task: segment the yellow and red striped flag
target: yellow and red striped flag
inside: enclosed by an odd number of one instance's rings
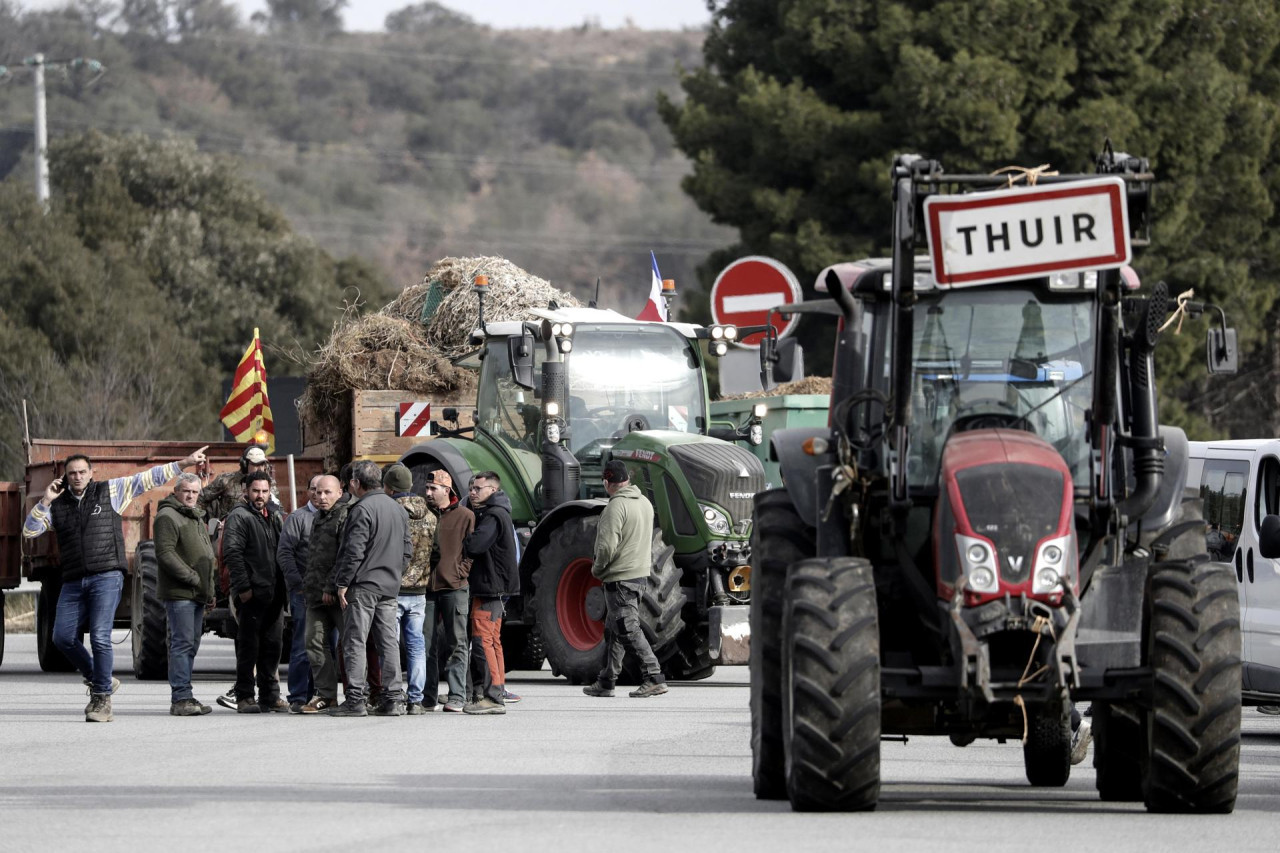
[[[220,413],[221,420],[237,442],[248,442],[252,440],[256,431],[260,429],[267,434],[267,454],[273,453],[275,448],[274,424],[267,391],[267,379],[259,336],[259,330],[255,327],[253,340],[236,369],[229,398]]]

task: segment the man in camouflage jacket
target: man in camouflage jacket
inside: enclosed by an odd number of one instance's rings
[[[425,499],[412,493],[412,475],[404,465],[398,463],[388,467],[383,478],[384,490],[408,513],[410,537],[413,545],[413,556],[402,575],[397,605],[400,641],[405,653],[407,665],[407,713],[411,716],[424,713],[436,704],[436,685],[431,685],[430,701],[425,700],[427,666],[424,630],[427,589],[430,581],[431,557],[437,526],[437,517],[429,511]]]

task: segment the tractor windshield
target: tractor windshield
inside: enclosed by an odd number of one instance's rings
[[[706,424],[706,393],[700,364],[693,344],[674,329],[658,325],[605,325],[581,324],[575,330],[572,354],[568,357],[569,419],[571,426],[570,450],[581,459],[592,454],[588,448],[608,443],[634,428],[702,433]]]
[[[969,429],[1003,427],[1032,431],[1054,445],[1062,455],[1078,488],[1089,487],[1089,458],[1085,413],[1093,395],[1093,295],[1084,292],[1052,293],[1043,287],[1027,285],[921,292],[914,325],[911,448],[908,461],[908,481],[913,487],[936,488],[943,444],[952,432]]]

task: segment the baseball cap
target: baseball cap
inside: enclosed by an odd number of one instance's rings
[[[388,467],[383,477],[383,484],[395,492],[409,492],[412,488],[412,474],[406,466],[397,463]]]
[[[624,463],[618,460],[612,460],[604,467],[603,477],[604,481],[611,483],[616,483],[629,480],[629,475],[626,467]]]
[[[437,470],[427,474],[427,480],[429,484],[439,485],[448,490],[452,488],[453,482],[449,472],[442,470]]]
[[[254,446],[248,448],[243,455],[244,461],[251,464],[261,464],[267,462],[267,457],[262,448]]]

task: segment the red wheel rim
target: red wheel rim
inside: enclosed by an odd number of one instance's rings
[[[604,637],[604,625],[602,621],[593,619],[587,614],[586,599],[591,588],[602,586],[601,582],[591,574],[593,562],[590,558],[580,557],[570,562],[561,575],[556,594],[556,604],[557,620],[562,634],[571,647],[583,651],[590,651],[602,642]]]

